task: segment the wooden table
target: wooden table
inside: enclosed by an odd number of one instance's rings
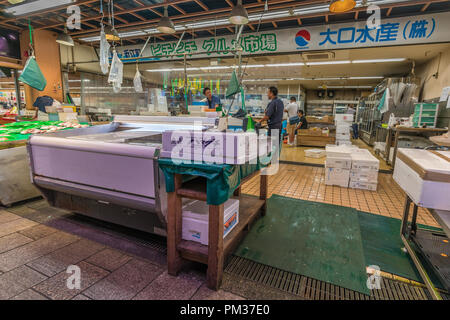
[[[423,128],[401,127],[397,127],[393,128],[390,128],[387,136],[386,147],[386,153],[387,157],[386,162],[391,165],[393,169],[395,168],[396,154],[397,154],[398,144],[399,137],[401,133],[405,133],[426,134],[424,133],[441,134],[445,133],[449,130],[445,128]],[[392,133],[394,133],[394,142],[393,149],[394,147],[392,163],[389,159],[390,154],[390,150],[392,143]]]
[[[196,178],[182,184],[182,174],[174,174],[175,191],[168,193],[167,239],[168,274],[177,275],[186,260],[207,264],[207,285],[209,289],[218,290],[222,280],[225,257],[233,251],[243,238],[259,215],[265,215],[268,187],[268,175],[260,175],[260,198],[240,194],[242,184],[258,174],[260,169],[242,180],[240,185],[234,190],[234,197],[239,197],[240,201],[239,214],[239,224],[224,238],[224,204],[216,205],[209,205],[209,227],[208,246],[195,242],[182,239],[182,198],[188,198],[203,201],[207,201],[206,178]]]

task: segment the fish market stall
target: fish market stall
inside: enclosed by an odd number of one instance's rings
[[[157,163],[162,143],[162,132],[169,130],[186,130],[199,129],[204,130],[213,126],[216,119],[188,117],[149,117],[117,116],[113,123],[74,130],[62,131],[45,135],[34,135],[29,139],[28,150],[30,156],[33,182],[51,205],[112,223],[156,234],[165,235],[167,198],[161,172]]]
[[[25,122],[18,122],[10,123],[0,126],[0,205],[8,206],[17,202],[34,198],[41,195],[39,191],[31,182],[29,165],[29,161],[25,145],[28,138],[33,134],[39,134],[64,130],[76,127],[80,128],[86,125],[58,122],[27,121]]]

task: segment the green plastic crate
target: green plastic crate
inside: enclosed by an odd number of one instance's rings
[[[415,105],[415,111],[413,117],[413,127],[422,127],[424,124],[428,127],[432,128],[436,127],[437,117],[438,115],[439,105],[434,103],[430,104],[431,103],[419,103]]]

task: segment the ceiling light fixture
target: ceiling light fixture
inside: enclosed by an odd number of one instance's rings
[[[31,13],[61,6],[77,2],[74,0],[37,0],[39,1],[29,2],[15,6],[4,9],[5,12],[12,15],[19,16]]]
[[[356,4],[356,1],[354,0],[333,0],[330,5],[329,7],[329,11],[333,13],[342,13],[350,11],[355,8]]]
[[[238,4],[232,8],[231,15],[230,14],[229,20],[232,24],[239,25],[244,25],[248,23],[249,21],[248,13],[242,4],[242,0],[238,0]]]
[[[353,60],[352,63],[379,63],[396,62],[401,62],[406,60],[406,58],[393,58],[389,59],[377,59],[359,60]]]
[[[59,34],[56,40],[56,42],[62,45],[69,46],[74,46],[74,42],[71,36],[68,34],[67,27],[65,27],[63,33]]]
[[[167,5],[164,9],[164,15],[160,20],[157,27],[157,30],[165,34],[173,34],[176,32],[174,24],[168,15],[168,10]]]
[[[306,64],[307,66],[322,65],[339,64],[349,64],[352,62],[348,60],[344,60],[342,61],[325,61],[311,62],[307,62]]]
[[[108,41],[119,41],[120,39],[120,37],[117,31],[117,30],[110,26],[106,26],[105,28],[105,32],[106,38]]]

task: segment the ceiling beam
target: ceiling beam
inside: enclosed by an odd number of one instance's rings
[[[185,11],[176,5],[174,4],[170,5],[177,10],[179,12],[183,14],[186,14],[186,11]]]
[[[218,18],[228,16],[230,9],[228,8],[222,8],[220,9],[190,13],[183,15],[171,16],[171,19],[176,23],[185,23],[190,22],[195,19],[195,20],[199,20],[199,16],[205,16],[210,15],[215,17],[213,18]],[[116,26],[116,29],[119,29],[127,27],[134,27],[138,26],[142,27],[143,25],[147,28],[159,22],[159,19],[152,19],[146,21],[130,23],[126,25],[120,25]],[[272,10],[281,9],[285,8],[292,7],[292,2],[296,2],[293,0],[269,0],[272,5]],[[261,7],[264,4],[254,3],[244,5],[249,13],[255,13],[260,12]],[[92,30],[82,31],[71,33],[71,35],[77,36],[83,34],[87,34],[101,29],[96,30]],[[318,2],[322,3],[326,0],[306,0],[301,3],[309,4]],[[45,28],[50,28],[54,26],[46,26]],[[179,19],[181,21],[174,21]],[[180,1],[186,1],[184,0],[177,0]]]
[[[430,1],[429,3],[427,3],[421,8],[421,12],[423,12],[427,10],[431,3]]]
[[[210,10],[209,9],[202,1],[198,0],[194,0],[196,3],[206,11]]]
[[[311,18],[322,17],[325,15],[322,13],[314,13],[302,16],[302,20],[304,18]],[[277,22],[282,21],[298,20],[297,19],[299,18],[294,16],[289,16],[291,17],[287,17],[275,19],[273,20]],[[228,25],[224,25],[217,28],[218,29],[225,29],[230,28],[235,26],[231,24]],[[357,11],[364,11],[367,9],[363,8],[357,8],[352,11],[349,13],[353,13]],[[209,28],[197,28],[199,29],[194,29],[197,31],[205,31]],[[86,36],[85,33],[81,35],[75,35],[73,36],[74,38]],[[142,36],[136,36],[134,37],[129,37],[132,38],[142,38]],[[402,6],[406,6],[406,4],[402,3],[400,5]],[[385,6],[384,9],[389,8],[388,6]],[[421,1],[425,3],[429,1]],[[416,3],[412,5],[416,5],[418,3]],[[396,4],[396,6],[399,6],[399,4]],[[251,10],[249,10],[249,13],[251,13]],[[95,43],[99,41],[95,41],[94,43]],[[177,33],[181,33],[181,31]],[[278,6],[277,9],[279,9]],[[209,29],[211,28],[210,26]]]

